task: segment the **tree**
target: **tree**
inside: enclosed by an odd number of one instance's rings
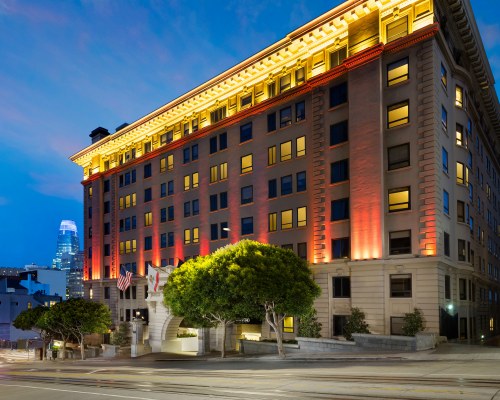
[[[85,360],[84,347],[84,336],[93,333],[107,333],[111,324],[111,318],[109,309],[103,304],[79,298],[77,299],[71,299],[57,304],[50,308],[50,312],[47,315],[47,321],[54,330],[60,334],[63,340],[63,358],[65,358],[65,350],[67,341],[73,336],[78,342],[81,350],[81,358]]]
[[[54,335],[54,332],[46,322],[45,315],[50,309],[44,306],[38,306],[38,307],[25,310],[20,313],[13,322],[14,327],[23,330],[31,330],[37,333],[42,340],[43,348],[43,358],[46,358],[46,347],[50,342]]]
[[[118,329],[113,336],[112,344],[114,345],[121,346],[126,346],[130,345],[130,327],[128,322],[121,322],[118,328]]]
[[[414,308],[414,312],[410,313],[406,313],[403,319],[403,324],[402,329],[404,336],[415,336],[419,332],[424,331],[424,323],[425,323],[422,312],[418,308]]]
[[[321,333],[322,324],[317,321],[317,313],[315,308],[312,308],[304,314],[300,316],[298,334],[300,337],[319,338],[321,337],[320,331]]]
[[[256,309],[252,310],[248,308],[242,296],[236,291],[234,282],[236,278],[231,271],[231,259],[227,257],[223,249],[212,254],[189,260],[173,271],[170,275],[164,289],[164,302],[174,315],[183,317],[195,326],[203,327],[222,326],[223,332],[221,358],[225,357],[226,334],[227,326],[233,323],[237,319],[258,313]]]
[[[365,313],[356,307],[351,307],[351,315],[347,317],[346,323],[344,327],[344,337],[349,341],[353,341],[352,334],[355,333],[365,333],[369,334],[369,326],[365,320]]]

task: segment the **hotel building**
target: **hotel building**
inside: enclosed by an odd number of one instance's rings
[[[373,334],[400,333],[403,314],[419,307],[425,316],[426,330],[455,338],[472,340],[499,333],[499,285],[500,115],[494,81],[469,0],[349,0],[289,34],[285,38],[140,119],[111,133],[100,127],[91,132],[92,144],[70,158],[83,168],[85,227],[84,296],[109,304],[115,322],[131,319],[133,309],[145,307],[147,265],[177,265],[179,261],[205,254],[239,239],[248,238],[289,248],[308,261],[323,294],[315,303],[324,338],[339,335],[352,306],[364,311]],[[115,286],[121,267],[134,272],[132,287],[123,294]],[[293,332],[298,327],[289,320],[284,332]]]

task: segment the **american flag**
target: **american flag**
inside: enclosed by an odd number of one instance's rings
[[[125,275],[122,275],[121,272],[117,282],[117,287],[122,291],[124,291],[130,286],[132,278],[132,272],[128,271],[126,271]]]

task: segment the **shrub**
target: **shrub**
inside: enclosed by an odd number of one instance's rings
[[[112,343],[113,345],[122,346],[126,346],[130,345],[131,341],[130,334],[130,330],[129,323],[127,322],[122,322],[119,326],[117,331],[114,334],[112,338]]]
[[[355,333],[365,333],[369,334],[369,326],[365,320],[365,313],[358,308],[354,306],[351,310],[351,315],[347,317],[346,323],[344,327],[344,336],[346,340],[353,341],[352,334]]]
[[[402,329],[404,336],[415,336],[419,332],[424,331],[424,320],[422,312],[418,308],[414,308],[414,311],[411,313],[406,313],[403,319],[403,324]]]
[[[311,308],[308,312],[300,317],[298,332],[298,336],[302,337],[317,338],[321,337],[320,331],[321,333],[322,324],[317,321],[317,313],[315,309]]]
[[[189,332],[186,332],[182,333],[177,333],[177,338],[182,338],[197,337],[197,335],[198,334]]]

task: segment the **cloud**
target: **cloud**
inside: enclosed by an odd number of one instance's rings
[[[0,14],[16,15],[28,19],[33,22],[41,22],[54,24],[66,24],[68,20],[66,16],[56,12],[54,12],[54,8],[49,9],[48,7],[40,6],[33,4],[29,4],[25,1],[9,0],[0,0]]]
[[[44,174],[32,172],[29,174],[34,182],[30,185],[32,189],[44,195],[65,199],[75,200],[82,203],[82,186],[78,181],[74,179],[74,176],[65,176],[64,174],[52,173],[44,173]]]

